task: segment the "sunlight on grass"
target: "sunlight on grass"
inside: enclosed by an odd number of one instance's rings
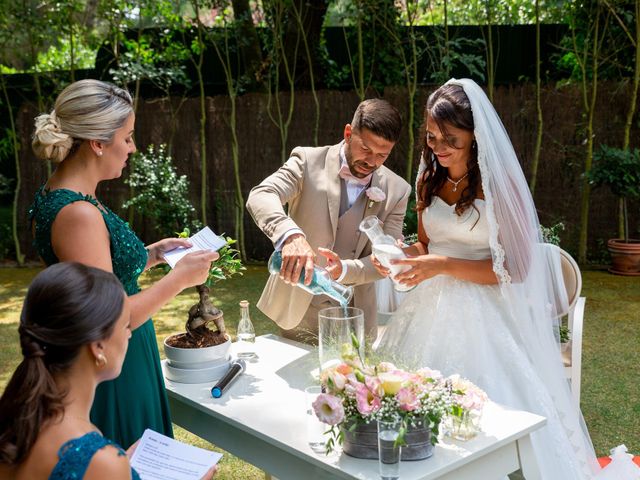
[[[584,284],[582,296],[586,296],[585,325],[582,370],[582,410],[591,433],[595,449],[600,455],[607,454],[609,449],[624,442],[631,452],[640,453],[640,384],[637,373],[640,356],[638,349],[640,341],[640,282],[638,278],[617,276],[602,272],[586,271],[583,277]]]
[[[637,278],[616,276],[600,271],[585,271],[583,275],[583,296],[587,297],[584,328],[582,374],[582,410],[598,455],[606,455],[609,449],[624,442],[632,453],[640,454],[640,383],[637,379],[637,367],[640,361],[640,354],[637,347],[640,342],[640,282]],[[39,269],[1,268],[0,274],[0,390],[4,387],[19,360],[20,352],[17,331],[17,324],[22,301],[28,284]],[[278,327],[254,307],[267,277],[266,267],[262,266],[249,266],[244,276],[218,283],[212,289],[213,302],[224,311],[227,330],[233,337],[240,317],[239,301],[245,299],[250,302],[251,318],[257,334],[278,333]],[[162,341],[172,333],[183,331],[189,307],[199,299],[194,289],[188,289],[168,304],[153,318],[160,350],[163,357]],[[260,479],[264,477],[262,471],[225,452],[217,479]],[[175,434],[179,440],[205,448],[221,451],[211,444],[176,426]],[[157,271],[144,275],[141,280],[142,286],[147,286],[162,273]]]

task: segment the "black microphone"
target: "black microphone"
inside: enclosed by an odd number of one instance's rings
[[[245,361],[241,359],[238,359],[232,362],[227,372],[217,383],[211,390],[211,393],[214,398],[220,398],[225,388],[235,380],[239,375],[245,371],[246,365]]]

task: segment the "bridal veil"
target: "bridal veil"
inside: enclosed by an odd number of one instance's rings
[[[558,250],[544,245],[533,199],[509,137],[496,111],[481,87],[469,79],[450,79],[447,84],[461,85],[470,102],[473,116],[478,157],[490,236],[489,240],[494,270],[512,316],[516,320],[527,356],[549,390],[577,457],[583,467],[585,478],[590,478],[599,470],[591,441],[578,406],[573,404],[559,351],[557,339],[558,313],[566,311],[567,297],[563,282]]]

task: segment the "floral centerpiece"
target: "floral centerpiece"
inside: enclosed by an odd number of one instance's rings
[[[403,460],[426,458],[432,454],[441,423],[447,415],[455,415],[471,407],[476,407],[482,398],[482,391],[469,382],[463,385],[459,376],[453,380],[442,376],[439,371],[423,368],[413,371],[404,370],[389,362],[380,362],[374,365],[368,365],[357,356],[358,348],[357,340],[353,339],[353,345],[343,345],[342,363],[322,371],[321,379],[325,392],[318,395],[312,406],[319,419],[328,425],[327,453],[335,449],[337,443],[343,443],[343,451],[350,455],[365,458],[377,458],[377,438],[366,439],[370,435],[375,435],[376,421],[400,420],[402,424],[397,442],[406,446],[403,450]],[[466,402],[472,399],[479,402],[471,404]]]

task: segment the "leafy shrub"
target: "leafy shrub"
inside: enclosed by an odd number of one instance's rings
[[[588,173],[588,181],[595,187],[605,185],[609,187],[612,193],[623,200],[624,223],[625,227],[624,232],[625,240],[629,242],[629,231],[627,205],[627,199],[640,199],[640,152],[638,148],[625,150],[605,145],[601,145],[594,155],[594,165]]]
[[[196,220],[196,211],[188,197],[188,183],[186,175],[178,175],[174,166],[172,158],[166,151],[166,145],[149,145],[146,152],[138,152],[131,157],[131,168],[129,178],[124,182],[133,188],[134,193],[131,199],[124,203],[123,208],[133,207],[145,217],[152,219],[162,237],[170,237],[181,231],[188,226],[196,228],[200,225]]]

